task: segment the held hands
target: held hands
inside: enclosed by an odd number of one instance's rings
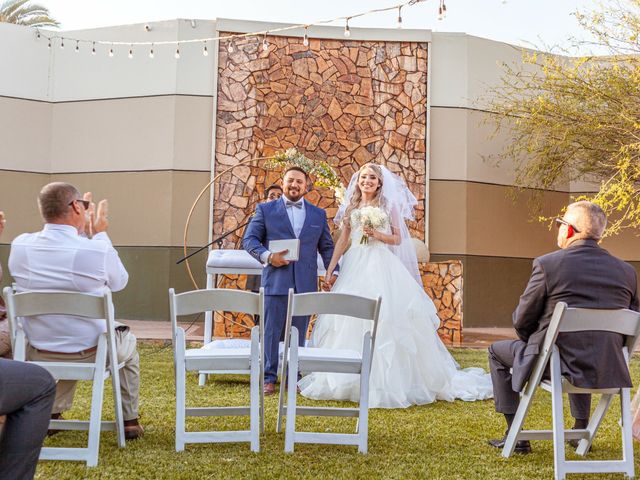
[[[327,272],[322,282],[321,283],[321,287],[323,291],[330,291],[338,277],[330,272]]]

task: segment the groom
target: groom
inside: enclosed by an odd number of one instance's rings
[[[265,291],[265,375],[264,394],[269,395],[274,394],[279,359],[278,346],[285,324],[288,289],[293,288],[296,293],[317,292],[317,253],[321,255],[326,269],[330,262],[334,247],[330,234],[325,211],[303,200],[309,180],[306,171],[294,166],[286,170],[283,179],[283,195],[280,199],[258,205],[254,216],[247,228],[243,240],[243,248],[264,265],[261,284]],[[270,252],[268,246],[271,240],[300,239],[299,256],[298,261],[289,261],[284,258],[289,251]],[[300,345],[304,344],[309,320],[308,316],[293,317],[293,326],[298,328]],[[329,283],[333,283],[337,277],[333,276]]]

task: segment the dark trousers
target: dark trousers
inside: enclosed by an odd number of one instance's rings
[[[265,383],[275,383],[277,379],[277,375],[279,356],[278,348],[280,340],[285,328],[286,320],[288,295],[265,295],[265,302]],[[309,322],[309,316],[300,316],[292,318],[292,325],[298,329],[299,335],[299,345],[303,347]]]
[[[10,360],[0,359],[0,415],[6,415],[6,422],[0,437],[0,480],[30,479],[34,476],[39,455],[48,427],[56,390],[55,381],[46,370],[36,365]]]
[[[490,369],[493,387],[494,399],[496,411],[507,415],[516,413],[519,403],[519,392],[515,392],[512,387],[511,376],[510,370],[513,366],[517,352],[523,348],[526,343],[521,340],[506,340],[493,343],[489,348],[489,359]],[[572,417],[579,419],[588,419],[590,414],[591,399],[591,395],[587,394],[568,394]]]

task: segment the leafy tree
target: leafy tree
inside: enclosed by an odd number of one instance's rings
[[[499,158],[516,161],[517,186],[549,189],[569,181],[582,180],[600,184],[598,193],[578,197],[596,202],[606,211],[611,220],[606,234],[619,233],[623,228],[640,228],[640,0],[620,0],[607,9],[585,13],[577,13],[576,18],[593,40],[578,42],[581,47],[596,47],[609,55],[572,57],[527,51],[523,53],[524,64],[519,67],[506,65],[501,85],[492,91],[489,101],[497,129],[509,128],[513,137]]]
[[[45,26],[58,27],[60,23],[51,17],[48,8],[37,4],[29,4],[29,0],[8,0],[0,5],[0,22],[9,23],[34,27],[43,27]]]

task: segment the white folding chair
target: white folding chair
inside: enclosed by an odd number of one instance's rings
[[[262,349],[264,333],[258,325],[251,330],[251,344],[249,348],[187,349],[185,331],[177,325],[177,317],[217,310],[255,314],[263,316],[264,304],[264,294],[262,288],[259,294],[243,291],[227,289],[207,289],[175,294],[174,289],[169,289],[170,312],[172,325],[176,382],[176,451],[183,451],[186,443],[250,442],[252,451],[258,452],[260,448],[260,433],[264,432],[263,365],[263,356]],[[250,371],[250,406],[187,408],[186,403],[186,375],[188,371],[197,373],[203,371],[218,371],[227,373],[233,371]],[[186,416],[245,416],[250,415],[250,429],[239,431],[214,431],[186,432]]]
[[[88,430],[88,446],[84,448],[63,448],[43,447],[39,459],[85,461],[88,467],[97,466],[101,430],[116,430],[119,447],[124,447],[125,443],[119,371],[123,364],[118,364],[115,339],[114,311],[110,291],[106,291],[103,296],[96,296],[84,293],[47,291],[43,292],[29,291],[15,294],[10,286],[3,290],[11,332],[14,360],[25,361],[27,339],[21,323],[21,317],[41,315],[61,315],[60,319],[63,323],[65,315],[81,316],[90,319],[106,319],[107,332],[99,337],[94,363],[29,361],[49,371],[55,380],[93,380],[90,421],[64,420],[51,420],[49,428],[63,430]],[[103,401],[104,383],[111,376],[114,402],[115,421],[101,421]]]
[[[621,472],[632,478],[634,474],[634,467],[630,405],[630,388],[587,389],[575,387],[561,375],[560,356],[558,348],[555,344],[558,333],[590,331],[616,332],[626,336],[623,352],[627,365],[640,333],[640,313],[628,310],[605,310],[570,308],[563,302],[559,302],[556,306],[540,352],[526,386],[521,395],[521,400],[502,452],[503,457],[508,457],[513,453],[517,440],[533,440],[552,439],[554,443],[554,462],[555,478],[564,479],[567,473],[600,473]],[[621,408],[622,460],[567,461],[565,455],[565,440],[580,439],[576,453],[582,457],[587,453],[615,394],[620,394]],[[601,394],[601,398],[586,429],[565,429],[563,413],[563,393],[578,393]],[[551,393],[553,430],[522,430],[523,424],[538,386]],[[550,380],[542,379],[549,361],[551,374]]]
[[[293,452],[295,443],[311,443],[357,445],[360,453],[366,453],[368,448],[369,377],[375,343],[381,298],[373,299],[345,294],[316,292],[295,295],[290,288],[285,331],[285,344],[280,389],[277,431],[281,431],[282,419],[286,414],[285,452]],[[300,333],[292,325],[292,317],[297,316],[305,316],[315,314],[332,314],[345,316],[344,321],[359,319],[372,321],[372,330],[364,334],[362,353],[354,350],[344,350],[325,348],[299,347],[298,342]],[[359,408],[297,407],[296,400],[298,373],[302,371],[307,373],[320,372],[360,374],[360,395]],[[347,434],[310,432],[300,432],[295,429],[296,415],[307,416],[357,417],[356,434]],[[287,404],[285,406],[285,380],[288,376]]]

